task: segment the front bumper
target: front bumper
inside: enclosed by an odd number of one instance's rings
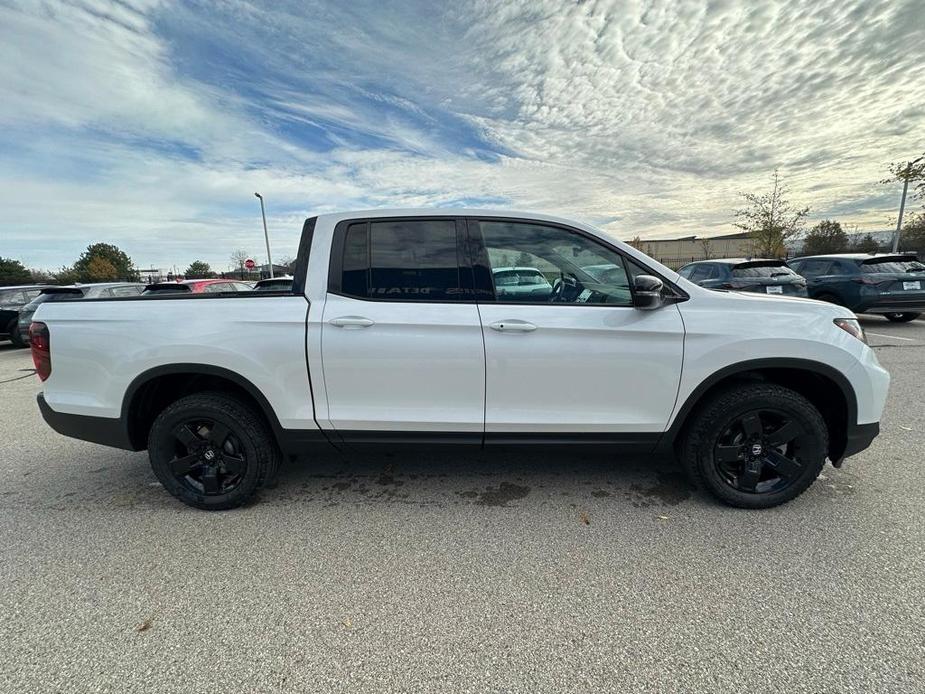
[[[856,454],[868,448],[876,437],[879,435],[880,427],[879,422],[864,424],[856,424],[847,430],[845,449],[839,457],[831,462],[836,467],[840,467],[846,458]]]

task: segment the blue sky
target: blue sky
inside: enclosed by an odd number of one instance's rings
[[[619,238],[729,233],[738,190],[763,191],[775,166],[791,185],[793,201],[863,230],[885,228],[897,206],[898,191],[879,185],[887,162],[917,155],[925,149],[925,4],[918,0],[879,2],[730,0],[393,2],[80,0],[51,2],[0,0],[0,253],[44,269],[69,264],[90,241],[116,242],[143,267],[185,266],[196,258],[225,270],[235,248],[263,255],[257,190],[265,194],[275,256],[294,255],[302,219],[317,212],[370,207],[471,205],[535,209],[592,221]]]

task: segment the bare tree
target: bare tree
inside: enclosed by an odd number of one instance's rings
[[[803,233],[805,220],[809,212],[809,207],[801,208],[794,207],[787,198],[790,189],[781,181],[778,170],[775,169],[772,180],[772,190],[764,194],[740,193],[747,205],[735,211],[735,226],[749,233],[754,246],[754,254],[765,257],[780,257],[785,255],[787,243]]]
[[[233,251],[230,257],[233,267],[235,267],[242,279],[244,278],[246,260],[250,257],[248,252],[246,250],[238,249]]]
[[[704,260],[708,260],[712,258],[712,239],[706,237],[698,239],[700,244]]]
[[[910,162],[905,161],[897,162],[893,162],[888,165],[889,177],[881,180],[880,184],[891,184],[908,181],[909,188],[911,188],[913,198],[921,200],[925,203],[925,151],[919,158]]]

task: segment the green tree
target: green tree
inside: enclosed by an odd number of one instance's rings
[[[31,274],[20,261],[10,258],[0,257],[0,286],[8,286],[12,285],[25,284],[31,282]]]
[[[200,260],[194,260],[184,272],[184,276],[188,279],[206,279],[214,277],[214,273],[208,263]]]
[[[831,220],[822,220],[811,229],[805,237],[802,251],[802,255],[816,255],[845,252],[849,248],[850,240],[839,222]]]
[[[735,226],[749,233],[753,244],[753,252],[758,256],[771,258],[785,256],[788,242],[802,234],[804,227],[804,221],[809,212],[809,208],[796,208],[788,200],[789,189],[780,179],[779,172],[775,170],[772,179],[772,189],[764,194],[740,193],[746,204],[734,212]]]
[[[866,235],[856,240],[851,246],[851,251],[862,253],[877,253],[881,248],[880,244],[877,241],[869,232]]]
[[[73,265],[73,272],[79,282],[93,282],[114,280],[139,281],[139,274],[135,268],[131,259],[127,254],[116,246],[105,243],[96,243],[89,246]],[[104,277],[108,279],[98,279]]]

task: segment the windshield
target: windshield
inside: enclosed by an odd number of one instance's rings
[[[907,260],[891,259],[887,258],[881,261],[877,259],[866,261],[861,266],[862,272],[871,273],[896,273],[919,272],[925,271],[925,265],[921,262],[913,259]]]
[[[783,263],[773,263],[775,264],[752,265],[743,265],[737,266],[732,269],[732,276],[738,278],[767,278],[791,276],[796,274],[793,270]]]

